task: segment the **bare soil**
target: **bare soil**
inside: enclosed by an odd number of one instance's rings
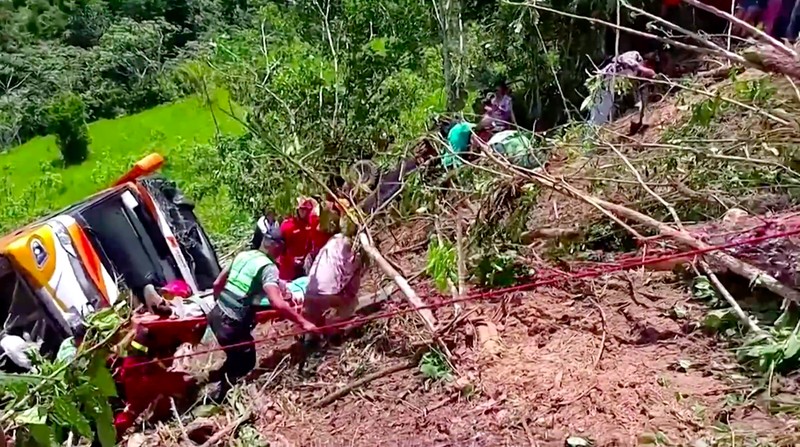
[[[394,321],[365,329],[371,336],[352,339],[328,350],[309,377],[301,377],[294,368],[284,373],[275,389],[258,398],[257,428],[275,445],[387,446],[504,445],[563,445],[568,436],[583,436],[600,445],[635,446],[649,439],[668,439],[675,445],[688,445],[697,440],[717,436],[710,428],[717,422],[735,426],[752,434],[773,435],[787,423],[764,415],[758,408],[737,409],[727,404],[752,388],[737,372],[733,356],[711,338],[692,328],[703,311],[663,273],[632,274],[635,297],[626,278],[609,278],[584,286],[585,292],[572,294],[556,289],[517,294],[501,303],[472,304],[461,312],[472,314],[447,338],[453,345],[456,380],[432,383],[415,370],[402,371],[374,381],[322,408],[312,408],[313,402],[365,374],[406,360],[399,352],[411,321]],[[486,325],[496,327],[496,339],[481,340]]]

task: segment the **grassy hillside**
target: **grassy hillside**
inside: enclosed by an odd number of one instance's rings
[[[191,168],[207,142],[214,136],[215,128],[211,110],[203,105],[199,98],[191,97],[174,103],[153,108],[141,113],[112,120],[101,120],[89,125],[91,142],[89,159],[80,165],[63,168],[60,163],[60,156],[53,136],[39,137],[0,155],[0,167],[4,180],[0,186],[0,229],[6,230],[66,206],[108,185],[128,169],[134,161],[151,152],[159,152],[167,158],[165,173],[192,190],[192,181],[199,181]],[[242,126],[217,109],[216,116],[223,133],[234,134],[242,131]],[[223,94],[217,98],[217,104],[227,104],[227,97]],[[207,197],[204,201],[213,203],[220,197]],[[199,203],[201,215],[206,207]]]

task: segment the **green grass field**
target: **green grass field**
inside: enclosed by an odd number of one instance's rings
[[[215,133],[215,125],[210,109],[204,106],[199,98],[190,97],[176,102],[156,107],[140,113],[111,120],[102,120],[89,124],[91,142],[89,159],[79,165],[62,168],[59,163],[60,155],[53,136],[39,137],[0,155],[0,169],[5,180],[0,185],[0,228],[6,230],[67,206],[107,186],[129,169],[133,162],[150,153],[157,152],[166,157],[165,173],[185,186],[194,180],[190,167],[198,144],[208,143]],[[242,133],[242,128],[239,123],[217,110],[216,115],[222,133],[231,134]],[[227,96],[221,93],[217,99],[217,104],[227,104]],[[207,197],[205,202],[213,201],[215,197]],[[199,205],[201,215],[204,208],[213,209]]]

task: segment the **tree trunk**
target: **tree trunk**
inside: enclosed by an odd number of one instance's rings
[[[443,67],[443,75],[446,87],[448,111],[456,111],[463,108],[464,84],[460,76],[463,71],[464,38],[463,33],[463,22],[461,18],[461,0],[433,0],[435,15],[438,22],[442,44],[441,48]]]

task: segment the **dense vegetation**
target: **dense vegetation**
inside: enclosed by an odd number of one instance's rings
[[[533,9],[487,0],[421,2],[408,0],[361,1],[357,0],[270,1],[190,0],[99,0],[49,1],[0,0],[0,148],[9,148],[37,136],[58,132],[59,122],[73,125],[129,114],[194,93],[205,106],[225,98],[212,117],[218,127],[221,120],[240,121],[247,132],[214,131],[215,140],[193,148],[200,155],[180,164],[193,173],[183,185],[201,203],[211,193],[214,204],[226,199],[241,212],[251,213],[267,204],[283,210],[298,192],[316,187],[280,154],[289,154],[324,177],[362,157],[387,162],[401,156],[409,143],[429,128],[436,114],[461,111],[470,114],[478,98],[502,78],[508,79],[515,93],[515,116],[523,126],[558,123],[581,102],[589,57],[602,57],[603,31],[592,27],[579,34],[567,32],[575,21],[554,16],[542,20]],[[86,155],[80,153],[72,160],[65,154],[32,159],[20,154],[27,146],[12,149],[14,157],[0,157],[0,165],[12,173],[20,168],[16,157],[26,158],[28,167],[41,166],[36,176],[13,176],[3,187],[6,204],[0,223],[5,230],[106,185],[124,166],[109,167],[100,145],[114,145],[112,140],[97,141],[79,127],[58,142],[92,142]],[[607,5],[593,0],[558,5],[576,12],[608,14]],[[129,160],[141,154],[144,148],[168,150],[152,138],[128,153],[116,153],[113,160]],[[66,177],[92,178],[81,187],[66,188]],[[194,134],[183,136],[191,141],[210,130],[198,121]],[[59,102],[65,103],[78,115],[66,120]],[[52,163],[58,159],[88,162],[72,167]],[[233,118],[220,109],[237,110]]]
[[[85,104],[87,119],[111,118],[145,109],[174,99],[186,93],[179,75],[182,62],[201,53],[204,46],[200,42],[216,29],[234,23],[240,13],[238,4],[224,1],[78,0],[2,0],[0,4],[0,150],[25,141],[34,136],[49,133],[48,110],[59,97],[67,92],[78,95]]]

